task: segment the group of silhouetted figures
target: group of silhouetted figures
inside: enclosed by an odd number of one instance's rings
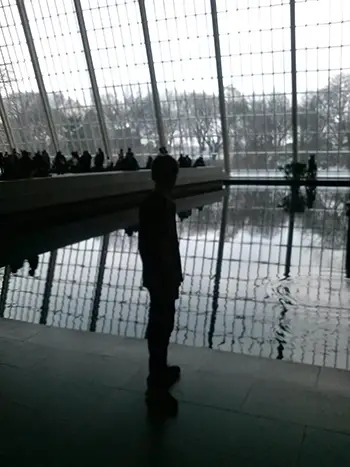
[[[0,153],[0,175],[2,180],[10,180],[35,177],[47,177],[52,174],[56,174],[60,175],[70,173],[76,174],[81,173],[112,171],[136,171],[142,169],[130,147],[125,154],[123,149],[120,149],[116,163],[105,157],[103,150],[99,148],[94,157],[85,149],[81,155],[77,151],[73,151],[69,159],[60,151],[58,151],[52,162],[47,150],[38,151],[33,155],[28,150],[23,150],[19,153],[15,148],[10,152]],[[180,168],[199,167],[206,166],[202,156],[198,157],[193,163],[192,158],[187,155],[180,154],[178,164]],[[153,158],[149,155],[146,165],[143,169],[152,169]],[[168,155],[167,149],[164,147],[159,148],[159,155]]]

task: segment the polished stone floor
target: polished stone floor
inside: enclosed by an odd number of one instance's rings
[[[146,347],[144,341],[99,334],[44,327],[15,321],[0,320],[0,457],[1,465],[71,466],[189,466],[345,466],[350,465],[350,372],[291,363],[175,345],[171,349],[171,360],[183,366],[183,378],[172,393],[178,401],[178,414],[172,418],[146,409],[144,397],[146,370]]]

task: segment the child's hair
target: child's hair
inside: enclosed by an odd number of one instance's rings
[[[163,155],[161,156],[157,156],[154,161],[152,165],[152,179],[156,184],[169,185],[173,184],[175,182],[178,172],[178,165],[176,161],[171,156],[167,155]]]

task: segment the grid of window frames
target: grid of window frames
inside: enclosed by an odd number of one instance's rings
[[[82,7],[98,85],[100,92],[113,153],[115,157],[119,150],[131,147],[143,166],[142,156],[158,154],[158,136],[154,113],[153,100],[150,83],[148,65],[138,2],[137,0],[87,0],[82,2]]]
[[[291,155],[291,53],[289,0],[255,0],[247,2],[236,0],[217,0],[218,15],[225,94],[227,111],[228,128],[231,144],[231,166],[234,173],[243,175],[248,171],[276,171],[279,165],[283,166]]]
[[[292,157],[290,0],[216,0],[230,147],[230,158],[233,175],[276,174]],[[202,154],[210,158],[223,159],[222,137],[210,0],[145,0],[147,16],[167,143],[172,153]],[[350,19],[350,3],[346,0],[295,0],[298,121],[298,158],[305,162],[311,154],[315,154],[322,174],[337,177],[348,176],[350,168],[350,96],[350,45],[346,32]],[[157,154],[158,136],[138,0],[81,0],[82,7],[95,71],[113,155],[130,146],[139,157]],[[100,131],[73,1],[25,0],[25,6],[48,96],[61,149],[67,152],[87,149],[93,152],[102,144]],[[50,135],[15,0],[3,0],[0,10],[0,50],[2,65],[0,71],[0,89],[16,145],[20,149],[53,149]],[[4,149],[8,148],[4,133],[0,127],[0,142]]]
[[[310,153],[316,154],[319,166],[335,177],[348,176],[350,168],[350,42],[348,32],[350,25],[350,3],[346,0],[320,0],[316,1],[297,1],[296,8],[297,63],[298,69],[297,75],[299,120],[298,125],[298,136],[300,159],[305,161]]]
[[[34,72],[15,0],[5,0],[1,2],[0,13],[0,90],[4,105],[15,142],[16,148],[33,150],[49,148],[51,141],[41,99],[39,94]],[[7,145],[2,149],[8,149]]]
[[[84,149],[94,153],[98,147],[103,147],[95,106],[77,19],[73,1],[32,0],[25,2],[29,22],[44,81],[61,150],[67,154],[77,150],[80,154]]]
[[[174,1],[152,0],[146,3],[152,48],[166,134],[167,142],[173,153],[189,153],[194,156],[200,154],[207,155],[218,154],[222,155],[222,138],[218,99],[218,89],[210,2],[198,0]]]

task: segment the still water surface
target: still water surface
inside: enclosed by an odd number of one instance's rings
[[[345,213],[345,203],[349,198],[349,190],[340,188],[318,188],[313,206],[300,213],[292,213],[280,206],[288,193],[287,188],[255,187],[235,187],[214,196],[211,204],[183,209],[178,215],[178,229],[185,277],[177,307],[176,325],[172,340],[177,343],[327,366],[350,369],[349,354],[350,280],[345,277],[346,240],[348,223]],[[3,313],[5,317],[56,326],[143,338],[147,319],[148,295],[142,284],[141,262],[137,252],[137,220],[121,229],[59,248],[55,254],[41,253],[34,277],[29,277],[27,261],[15,274],[11,273]]]

